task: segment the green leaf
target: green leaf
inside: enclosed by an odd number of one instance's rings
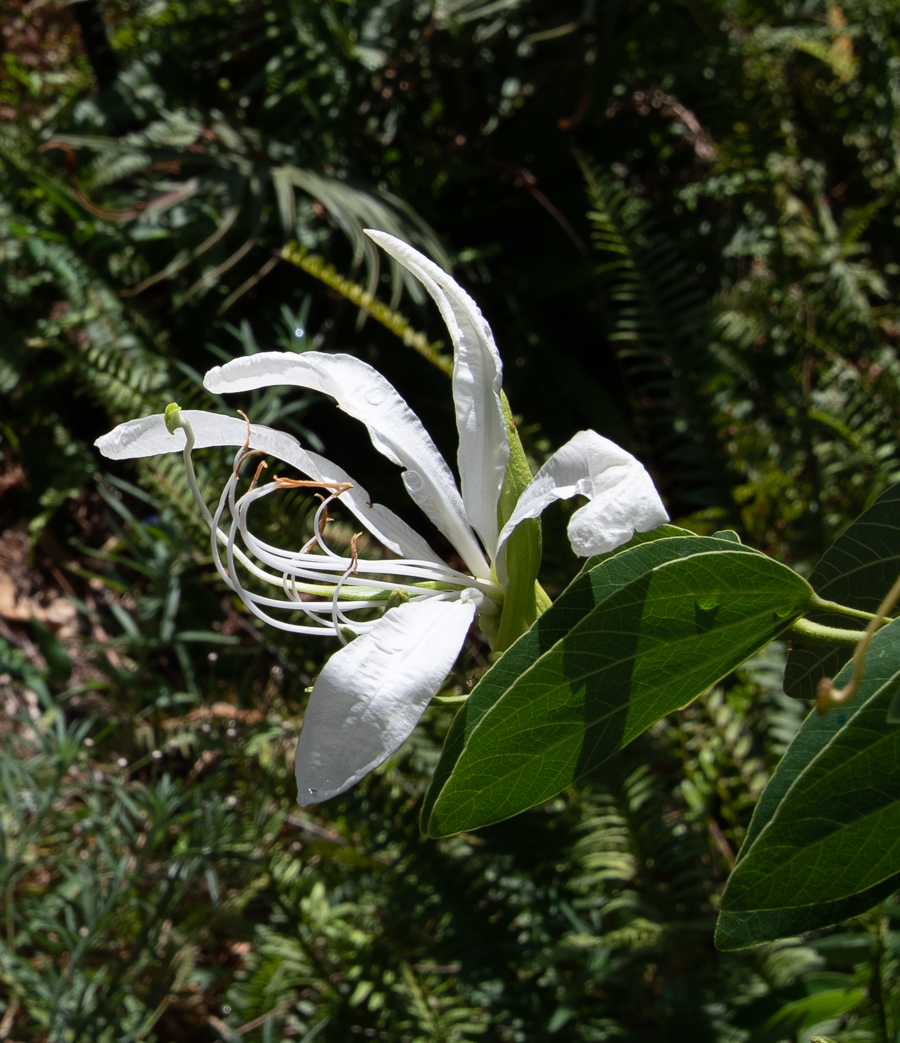
[[[714,537],[732,542],[738,544],[742,544],[739,535],[733,530],[720,530],[712,534]]]
[[[591,557],[587,559],[582,570],[583,572],[590,571],[598,565],[617,555],[643,544],[661,539],[680,537],[697,537],[693,531],[666,523],[652,530],[642,533],[636,532],[627,543],[605,554]]]
[[[850,975],[829,972],[808,974],[789,985],[772,991],[741,1008],[732,1022],[735,1027],[749,1032],[753,1043],[777,1043],[788,1038],[796,1038],[803,1030],[846,1013],[854,1009],[867,998],[865,990],[857,986]]]
[[[810,583],[819,597],[874,614],[900,570],[900,484],[886,491],[829,548],[816,566],[810,578]],[[815,699],[817,682],[823,677],[833,677],[852,654],[852,648],[826,647],[803,643],[803,639],[797,639],[788,657],[785,675],[785,693],[797,698]],[[824,611],[814,611],[809,617],[812,621],[836,627],[865,629],[865,621],[854,622],[845,615]]]
[[[807,718],[775,772],[756,809],[736,867],[725,888],[715,942],[721,949],[734,949],[823,927],[861,913],[900,888],[900,729],[886,724],[887,711],[900,685],[900,621],[894,621],[875,636],[866,659],[866,677],[850,704],[820,717],[813,713]],[[835,681],[839,688],[850,679],[849,663]]]
[[[583,570],[553,604],[519,640],[513,645],[476,686],[455,718],[424,801],[421,816],[421,828],[426,831],[433,804],[456,764],[470,733],[511,684],[541,656],[611,594],[651,569],[668,561],[712,550],[735,549],[731,544],[701,537],[675,526],[663,525],[649,533],[635,535],[628,545],[608,554],[588,559]]]
[[[658,540],[612,558],[579,579],[518,643],[486,674],[454,722],[423,809],[423,825],[431,836],[442,836],[499,821],[551,797],[579,777],[592,770],[666,714],[684,706],[786,628],[809,608],[813,595],[807,583],[786,567],[728,541],[695,538]]]

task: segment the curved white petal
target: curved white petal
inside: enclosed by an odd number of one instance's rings
[[[509,458],[507,434],[499,395],[502,381],[502,364],[489,326],[474,300],[439,266],[403,241],[383,232],[367,229],[365,233],[418,278],[435,301],[448,328],[454,349],[453,390],[459,436],[458,463],[467,518],[493,559],[497,546],[498,527],[497,508]]]
[[[347,789],[398,749],[411,732],[452,667],[475,615],[475,601],[431,601],[404,604],[387,612],[372,629],[330,657],[316,681],[305,716],[295,758],[299,802],[302,806],[323,801]]]
[[[382,544],[402,557],[443,563],[421,536],[388,508],[371,502],[367,491],[343,470],[323,457],[304,449],[294,436],[261,425],[251,425],[250,448],[275,456],[315,481],[351,484],[352,488],[341,495],[340,500]],[[186,441],[185,430],[178,428],[173,435],[167,431],[163,414],[156,414],[123,423],[94,442],[104,456],[114,459],[136,458],[183,451]],[[185,409],[180,414],[192,427],[196,449],[220,446],[240,447],[246,442],[247,426],[245,420],[205,411]]]
[[[213,393],[228,393],[287,383],[315,390],[333,396],[342,410],[365,424],[375,447],[393,462],[404,468],[403,479],[409,494],[451,542],[474,575],[483,579],[490,579],[490,570],[467,519],[463,502],[450,469],[420,421],[396,390],[378,371],[361,360],[345,354],[265,352],[236,359],[210,370],[204,378],[204,385]]]
[[[646,532],[668,521],[668,515],[648,473],[636,458],[616,444],[593,431],[580,431],[543,465],[523,492],[511,516],[500,535],[500,544],[504,542],[519,522],[538,516],[549,503],[581,494],[588,497],[590,501],[574,513],[567,529],[574,553],[584,557],[608,552],[625,543],[637,532]]]
[[[173,435],[168,432],[163,414],[154,414],[122,423],[111,431],[97,439],[94,444],[105,457],[112,459],[132,459],[183,451],[186,443],[185,430],[178,428]],[[184,410],[180,413],[191,425],[194,431],[197,447],[242,445],[246,437],[246,423],[235,417],[229,417],[204,411]],[[238,428],[244,432],[241,436],[238,432]]]

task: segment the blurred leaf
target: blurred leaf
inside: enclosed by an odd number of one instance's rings
[[[847,1013],[860,1005],[866,998],[865,990],[859,987],[850,975],[831,973],[808,974],[788,987],[775,990],[749,1004],[738,1012],[734,1020],[735,1027],[750,1032],[753,1043],[778,1043],[787,1038],[796,1038],[803,1030]]]
[[[72,672],[72,665],[71,660],[65,648],[47,624],[33,615],[31,625],[39,648],[47,664],[47,679],[53,683],[64,684],[69,680]]]

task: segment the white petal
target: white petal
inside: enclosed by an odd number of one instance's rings
[[[262,425],[251,425],[250,448],[261,450],[291,465],[312,480],[351,484],[352,488],[341,495],[340,500],[384,546],[405,558],[441,562],[440,558],[420,535],[389,509],[379,504],[371,504],[368,492],[340,468],[317,454],[306,451],[294,437]],[[183,451],[186,439],[184,429],[178,429],[171,435],[166,428],[163,414],[157,414],[123,423],[94,442],[103,455],[113,459],[136,458]],[[242,419],[205,411],[184,409],[180,414],[191,425],[197,449],[218,446],[241,447],[246,441],[248,424]]]
[[[419,279],[436,302],[449,331],[454,350],[453,390],[459,436],[458,465],[467,517],[492,557],[497,547],[497,507],[509,457],[507,434],[499,395],[502,381],[502,364],[489,326],[474,300],[439,266],[403,241],[383,232],[366,229],[368,235]]]
[[[204,378],[204,385],[214,393],[236,392],[287,383],[319,391],[334,397],[342,410],[365,424],[375,447],[393,462],[405,468],[403,479],[410,495],[451,542],[476,577],[490,579],[490,571],[467,520],[463,502],[450,469],[420,421],[396,390],[379,372],[360,359],[345,354],[266,352],[236,359],[222,366],[211,369]]]
[[[414,728],[428,704],[453,666],[475,614],[475,601],[431,601],[404,604],[387,612],[372,629],[333,655],[320,673],[310,698],[296,752],[297,799],[302,806],[323,801],[347,789],[396,751]]]
[[[577,434],[546,462],[523,492],[500,536],[501,545],[520,521],[538,516],[549,503],[581,494],[588,497],[590,501],[574,513],[567,528],[574,553],[584,557],[608,552],[625,543],[637,532],[646,532],[666,522],[668,516],[649,475],[637,459],[616,444],[592,431],[582,431]]]
[[[126,422],[96,440],[94,444],[105,457],[112,459],[131,459],[183,451],[186,439],[184,429],[177,429],[173,435],[166,429],[164,414],[155,414]],[[181,415],[190,422],[195,434],[197,447],[242,445],[246,437],[246,423],[235,417],[229,417],[203,411],[183,410]]]

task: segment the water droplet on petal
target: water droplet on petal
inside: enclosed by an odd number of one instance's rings
[[[374,406],[378,406],[384,401],[386,394],[384,390],[380,388],[373,388],[367,393],[366,398],[368,403]]]
[[[702,611],[712,611],[719,608],[721,604],[720,599],[716,597],[709,596],[707,597],[702,597],[697,599],[696,604],[697,608]]]
[[[294,331],[295,337],[300,338],[305,337],[305,331],[303,327],[297,327]]]
[[[422,478],[416,471],[406,471],[403,475],[404,482],[409,492],[413,494],[419,491],[422,486]]]

